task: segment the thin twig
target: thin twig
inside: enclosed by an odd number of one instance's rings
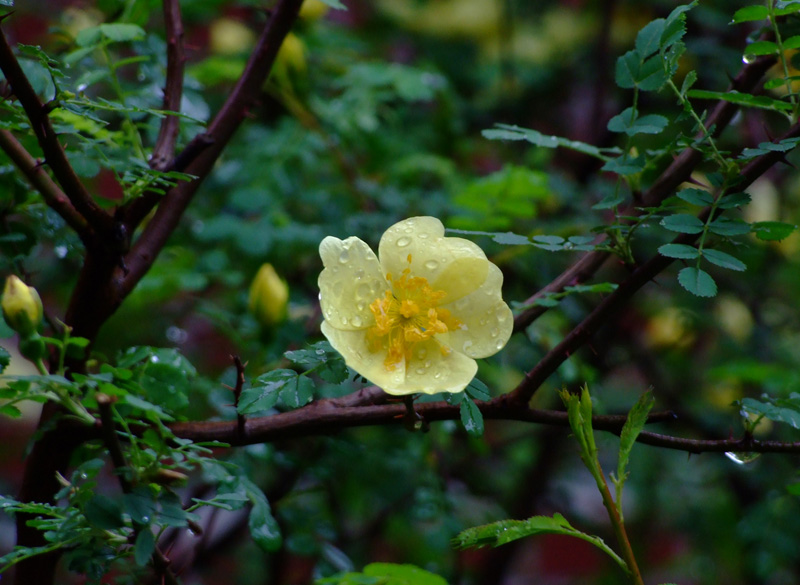
[[[162,109],[168,111],[179,112],[182,98],[183,81],[185,60],[183,39],[184,35],[180,9],[178,0],[163,0],[163,14],[166,31],[167,53],[166,79]],[[174,156],[175,146],[179,131],[180,120],[178,116],[167,115],[162,120],[150,163],[153,168],[164,171]]]
[[[232,356],[236,371],[236,378],[235,387],[233,388],[234,398],[234,405],[237,410],[237,433],[241,441],[245,439],[245,431],[246,417],[238,412],[238,409],[240,398],[245,381],[245,376],[244,374],[245,366],[238,355],[236,356]]]
[[[59,214],[64,220],[79,236],[83,237],[87,235],[88,225],[84,217],[77,212],[68,198],[60,188],[50,177],[41,164],[33,158],[19,141],[7,130],[2,129],[0,133],[0,147],[25,176],[31,184],[42,196],[46,204]]]

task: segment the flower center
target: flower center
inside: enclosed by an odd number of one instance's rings
[[[409,361],[415,344],[427,340],[440,333],[445,333],[461,326],[461,322],[454,318],[447,309],[441,308],[437,306],[446,295],[445,291],[433,290],[425,277],[411,276],[411,254],[407,259],[409,267],[404,270],[399,278],[395,279],[387,272],[386,279],[390,282],[392,290],[386,291],[384,296],[376,299],[370,304],[370,309],[375,319],[375,325],[368,329],[367,336],[371,351],[377,351],[387,346],[388,351],[384,364],[387,370],[393,370],[404,360]],[[449,349],[442,346],[443,353],[449,353]]]

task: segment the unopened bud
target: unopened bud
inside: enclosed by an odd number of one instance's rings
[[[29,337],[35,333],[42,319],[43,313],[42,303],[37,291],[23,283],[16,275],[11,275],[6,279],[1,305],[4,318],[9,327],[25,338]]]
[[[278,276],[271,264],[267,263],[261,266],[251,285],[249,295],[249,310],[263,326],[270,326],[276,324],[285,318],[289,292],[287,284]]]

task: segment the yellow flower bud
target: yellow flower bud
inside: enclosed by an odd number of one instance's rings
[[[249,295],[249,310],[263,326],[270,326],[275,324],[285,319],[289,292],[287,284],[279,277],[271,264],[265,263],[260,268],[251,285]]]
[[[35,289],[26,285],[16,275],[10,275],[6,280],[1,304],[3,315],[8,325],[23,337],[28,337],[33,335],[41,322],[43,314],[43,309],[40,297]]]
[[[299,15],[300,18],[307,21],[315,21],[323,17],[327,12],[329,8],[325,3],[320,0],[304,0]]]

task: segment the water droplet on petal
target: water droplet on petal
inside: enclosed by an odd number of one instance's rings
[[[433,374],[434,379],[441,379],[442,375],[443,375],[441,371],[438,371]]]
[[[425,358],[427,355],[427,350],[423,348],[422,348],[417,351],[417,358],[421,360]],[[429,361],[425,363],[426,367],[427,367],[430,362]]]
[[[419,375],[423,375],[425,373],[426,369],[422,367],[419,367],[415,369],[415,373]]]
[[[500,333],[499,328],[495,328],[497,327],[493,328],[489,335],[493,338],[494,338],[498,337],[499,333]]]
[[[357,280],[361,280],[365,276],[365,272],[363,269],[359,268],[359,269],[355,271],[354,275],[356,279]]]
[[[357,310],[362,311],[366,309],[366,303],[362,301],[360,301],[356,304]]]
[[[462,350],[464,353],[468,353],[470,349],[474,344],[472,340],[468,340],[463,343]]]
[[[454,306],[456,310],[461,311],[462,311],[468,307],[470,303],[469,299],[467,297],[463,297],[461,298],[456,301]]]
[[[399,238],[395,244],[399,247],[404,247],[408,246],[411,242],[410,238],[404,236],[404,237]]]
[[[501,339],[497,341],[495,346],[498,351],[502,349],[505,345],[506,342],[503,340]]]
[[[340,319],[341,324],[345,326],[349,325],[349,321],[347,317],[343,316]]]
[[[361,317],[357,315],[351,318],[351,324],[355,327],[361,327],[363,323],[363,321]]]
[[[371,295],[371,288],[366,283],[362,283],[357,287],[356,292],[356,299],[368,299]]]
[[[349,260],[349,253],[347,250],[343,250],[340,255],[339,258],[339,262],[343,264],[345,264],[350,261]]]
[[[429,236],[429,234],[425,233],[421,233],[416,236],[420,239],[427,239]]]
[[[426,268],[430,270],[434,270],[438,268],[439,264],[436,260],[429,260],[424,263],[425,268]]]

